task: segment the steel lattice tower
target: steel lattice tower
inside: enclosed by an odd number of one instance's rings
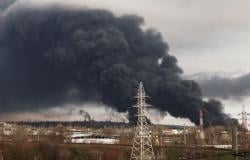
[[[248,121],[247,123],[248,119],[248,116],[250,116],[250,114],[245,111],[245,108],[243,104],[242,111],[243,112],[239,113],[239,115],[243,116],[241,117],[242,123],[241,122],[242,129],[247,130],[248,130]]]
[[[147,107],[149,106],[146,102],[146,96],[142,81],[140,82],[136,98],[137,98],[137,105],[135,106],[138,110],[138,112],[136,116],[138,117],[137,125],[134,137],[133,145],[130,160],[155,160],[155,155],[153,150],[152,141],[150,133],[150,126],[147,121],[147,117],[146,115],[147,111]]]

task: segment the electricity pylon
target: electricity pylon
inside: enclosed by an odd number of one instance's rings
[[[136,107],[138,111],[136,116],[138,117],[137,125],[134,137],[133,145],[130,160],[155,160],[155,155],[153,150],[152,141],[152,137],[150,134],[150,126],[147,121],[147,117],[146,115],[147,111],[147,107],[149,106],[146,102],[146,96],[142,81],[140,82],[136,98],[137,98],[137,105],[134,107]]]
[[[245,108],[243,104],[242,111],[242,112],[237,115],[241,115],[242,116],[241,119],[242,123],[241,124],[242,129],[247,131],[248,129],[248,116],[250,116],[250,114],[245,111]]]

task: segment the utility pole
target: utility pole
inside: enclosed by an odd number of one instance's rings
[[[2,150],[0,150],[1,160],[3,160],[4,159]]]
[[[238,160],[238,132],[236,127],[233,127],[232,134],[232,145],[233,155],[235,156],[235,160]]]
[[[103,160],[102,159],[103,152],[98,152],[99,156],[99,160]]]
[[[183,134],[184,142],[185,147],[187,147],[187,143],[186,130],[186,125],[184,124]]]
[[[235,158],[235,160],[238,160],[240,156],[241,157],[245,157],[246,156],[246,152],[245,152],[241,150],[239,150],[238,144],[239,146],[238,139],[238,132],[236,127],[234,127],[232,131],[232,148],[233,152],[232,154]]]
[[[40,136],[38,131],[37,138],[38,143],[40,140]]]
[[[136,98],[137,98],[137,105],[135,106],[137,109],[137,115],[136,115],[138,118],[137,125],[135,133],[134,138],[130,160],[155,160],[155,156],[152,144],[152,138],[150,134],[150,126],[147,121],[147,117],[146,115],[147,111],[147,107],[149,106],[146,102],[146,96],[142,81],[140,82]]]

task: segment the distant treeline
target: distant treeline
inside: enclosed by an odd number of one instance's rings
[[[44,128],[55,127],[61,125],[67,127],[78,127],[97,128],[101,128],[110,127],[119,128],[126,127],[130,127],[134,126],[133,124],[129,123],[122,122],[106,121],[98,121],[93,120],[89,121],[26,121],[8,122],[10,123],[14,123],[18,125],[22,125],[34,127],[40,128],[38,127],[46,127]],[[171,128],[176,129],[183,129],[184,127],[185,126],[175,125],[157,125],[159,126]]]
[[[18,125],[22,125],[34,127],[40,128],[38,127],[46,127],[44,128],[55,127],[61,125],[67,127],[79,127],[96,128],[113,127],[117,128],[122,127],[131,127],[132,125],[128,123],[122,122],[103,121],[98,121],[93,120],[89,121],[27,121],[9,122],[10,123],[14,123]]]

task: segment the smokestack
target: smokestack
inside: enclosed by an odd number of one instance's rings
[[[200,115],[199,113],[200,119],[200,139],[204,140],[205,138],[205,136],[203,128],[203,113],[201,109],[200,111]]]
[[[199,114],[200,118],[200,130],[203,130],[203,113],[201,109],[200,111],[200,116]]]

